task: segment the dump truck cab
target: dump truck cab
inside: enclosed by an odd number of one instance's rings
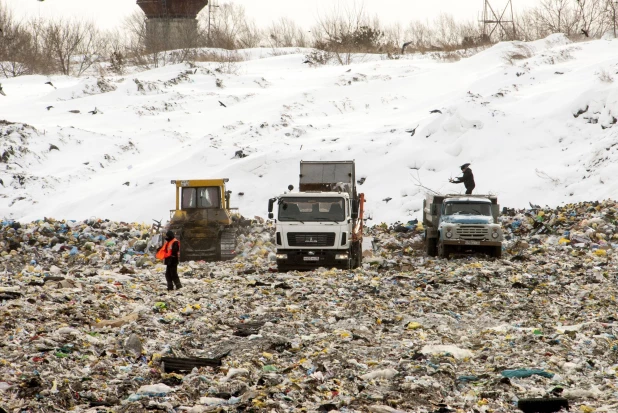
[[[277,217],[276,226],[275,243],[277,247],[276,258],[278,271],[299,270],[310,270],[320,267],[348,269],[360,267],[362,259],[363,211],[364,195],[356,192],[355,161],[300,161],[299,191],[280,195],[270,200],[268,208],[269,218]]]
[[[227,179],[206,179],[204,180],[172,180],[171,184],[175,185],[176,195],[175,209],[170,211],[170,221],[164,231],[172,230],[181,243],[180,261],[195,260],[214,261],[231,259],[235,257],[236,233],[234,226],[235,222],[230,203],[230,192],[226,190]]]
[[[427,253],[431,256],[439,255],[448,258],[450,254],[471,251],[484,252],[494,257],[501,257],[503,234],[501,226],[498,221],[499,209],[496,196],[486,195],[447,195],[443,196],[431,195],[424,203],[424,223],[426,227],[426,235]]]

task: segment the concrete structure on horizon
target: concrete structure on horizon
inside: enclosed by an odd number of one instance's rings
[[[195,47],[193,43],[197,40],[198,26],[197,16],[203,8],[208,5],[208,0],[137,0],[137,5],[143,10],[147,17],[146,26],[146,47],[150,51],[173,50],[188,47]]]

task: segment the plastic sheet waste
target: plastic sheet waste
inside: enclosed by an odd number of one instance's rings
[[[536,375],[548,378],[553,378],[555,374],[541,370],[535,369],[516,369],[514,370],[505,370],[501,372],[501,376],[509,378],[524,378],[531,377]]]

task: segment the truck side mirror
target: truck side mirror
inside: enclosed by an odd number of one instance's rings
[[[430,205],[431,215],[438,215],[438,204],[433,203],[431,204]]]
[[[498,218],[500,214],[500,209],[499,205],[495,204],[492,204],[491,207],[493,217],[496,223],[497,221],[498,223]]]
[[[359,200],[353,200],[351,204],[352,207],[351,216],[352,219],[357,219],[358,217],[359,204]]]
[[[273,212],[273,208],[275,201],[276,203],[276,198],[270,198],[268,204],[268,217],[269,219],[273,219],[274,215]]]

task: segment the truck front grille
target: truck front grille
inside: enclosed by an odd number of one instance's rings
[[[309,247],[327,247],[335,245],[335,241],[336,233],[288,233],[287,236],[289,246],[294,247],[306,246]]]
[[[484,226],[466,225],[461,225],[456,228],[456,232],[459,238],[466,240],[481,240],[489,237],[489,228]]]

